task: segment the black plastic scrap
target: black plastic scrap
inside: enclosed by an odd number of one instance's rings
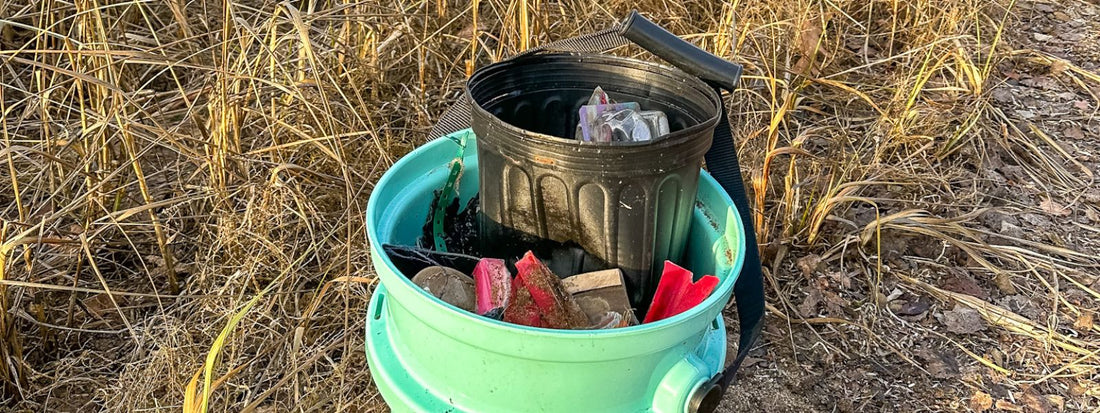
[[[444,190],[437,190],[434,194],[428,210],[428,216],[423,226],[421,235],[417,242],[418,246],[431,250],[442,251],[437,245],[441,239],[446,252],[477,255],[480,249],[478,239],[478,221],[479,197],[475,196],[468,201],[465,207],[460,210],[460,201],[457,196],[451,197],[449,201],[442,201]],[[438,232],[436,226],[439,222],[443,223]],[[442,217],[438,216],[442,211]]]
[[[440,266],[452,268],[466,274],[472,274],[480,258],[462,254],[435,251],[418,247],[384,244],[382,248],[398,270],[407,277],[411,277],[427,267]]]

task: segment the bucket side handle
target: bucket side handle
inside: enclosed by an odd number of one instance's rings
[[[704,388],[709,388],[708,383],[712,373],[697,354],[689,352],[684,358],[676,362],[669,370],[658,384],[653,397],[652,411],[656,413],[675,413],[694,412],[693,400],[697,398],[692,395]]]
[[[719,391],[716,383],[712,383],[712,378],[724,366],[726,351],[726,329],[720,313],[704,333],[701,341],[695,349],[686,353],[683,359],[678,360],[668,371],[658,384],[653,400],[652,411],[656,413],[691,413],[700,411],[701,403],[710,395]]]

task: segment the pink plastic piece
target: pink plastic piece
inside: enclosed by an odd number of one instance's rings
[[[494,309],[506,307],[510,297],[512,284],[511,275],[507,268],[504,260],[491,258],[482,258],[474,268],[473,273],[476,284],[476,294],[477,300],[476,313],[483,315]]]

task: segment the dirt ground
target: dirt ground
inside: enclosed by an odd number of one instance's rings
[[[1043,358],[1042,352],[1028,352],[1020,336],[990,328],[979,318],[963,322],[950,315],[957,306],[907,285],[886,286],[900,294],[887,305],[895,317],[880,317],[873,333],[840,321],[859,317],[859,312],[876,312],[871,302],[858,303],[865,294],[843,286],[845,268],[837,263],[819,263],[809,271],[802,263],[819,261],[820,256],[790,256],[771,276],[780,284],[818,283],[825,298],[816,297],[813,289],[786,311],[790,319],[769,312],[764,336],[720,407],[723,412],[758,411],[776,412],[831,411],[1100,411],[1100,375],[1093,366],[1085,375],[1036,379],[1004,376],[966,353],[967,349],[995,361],[1003,367],[1025,367]],[[1007,148],[991,148],[981,165],[972,165],[968,175],[983,192],[979,204],[1004,208],[1004,212],[988,212],[978,217],[985,242],[1031,248],[1025,241],[1007,239],[997,234],[1072,248],[1092,256],[1100,256],[1100,189],[1094,181],[1076,191],[1052,196],[1049,206],[1042,203],[1050,193],[1012,161]],[[1051,138],[1071,152],[1081,166],[1095,172],[1100,165],[1100,118],[1096,117],[1100,84],[1090,83],[1086,89],[1061,75],[1064,66],[1036,63],[1023,53],[996,68],[1005,78],[991,89],[992,105],[1025,129],[1028,122],[1051,132]],[[1029,294],[983,275],[981,267],[959,251],[938,241],[896,233],[883,234],[888,260],[884,272],[922,273],[924,279],[946,290],[978,296],[1042,324],[1074,325],[1077,320],[1057,320],[1044,293]],[[1016,9],[1020,19],[1006,30],[1006,40],[1017,49],[1042,51],[1094,72],[1100,69],[1100,3],[1074,2],[1020,2]],[[1060,285],[1068,301],[1094,308],[1096,302],[1075,285]],[[1081,268],[1091,289],[1100,288],[1100,269],[1093,266]],[[859,345],[872,339],[893,344],[870,352]],[[860,210],[851,210],[844,217],[859,223]],[[1075,328],[1093,329],[1091,318]]]

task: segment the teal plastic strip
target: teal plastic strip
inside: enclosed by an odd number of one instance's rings
[[[469,133],[459,133],[457,137],[454,135],[447,136],[459,146],[455,158],[451,164],[451,170],[448,179],[445,184],[433,215],[433,231],[434,245],[436,250],[442,252],[448,252],[444,238],[444,221],[447,207],[452,203],[457,191],[457,187],[458,181],[464,169],[463,159]]]

